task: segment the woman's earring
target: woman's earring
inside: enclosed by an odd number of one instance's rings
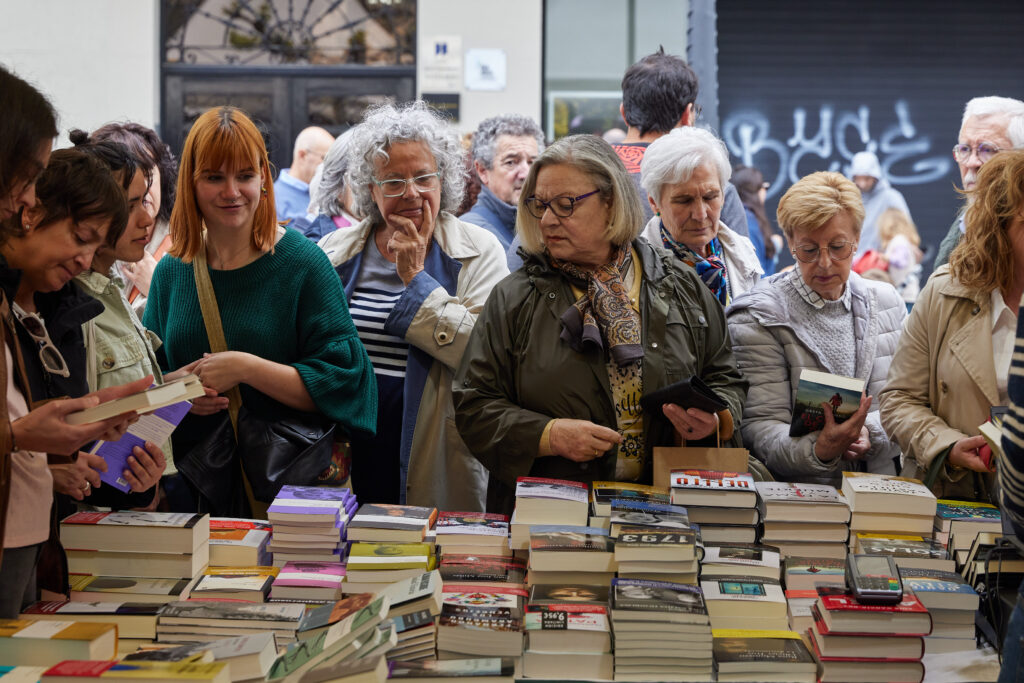
[[[261,187],[262,194],[265,196],[267,196],[267,190],[265,185]]]

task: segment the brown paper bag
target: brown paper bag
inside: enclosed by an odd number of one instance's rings
[[[748,472],[748,451],[744,448],[688,447],[653,447],[653,485],[667,490],[670,485],[670,474],[673,469],[693,469],[727,471],[742,473]]]

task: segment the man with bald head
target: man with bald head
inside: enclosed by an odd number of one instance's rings
[[[1024,102],[1011,98],[990,96],[974,98],[967,103],[964,113],[958,143],[952,151],[960,171],[963,189],[969,192],[974,189],[979,168],[999,151],[1024,147]],[[959,242],[965,230],[963,209],[939,246],[934,265],[935,269],[947,263],[951,252]]]
[[[274,184],[274,190],[278,221],[283,221],[306,217],[310,199],[309,184],[318,166],[323,160],[335,138],[327,131],[319,127],[308,127],[301,131],[295,142],[291,166],[282,170]]]

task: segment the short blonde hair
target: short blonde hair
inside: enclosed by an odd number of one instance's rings
[[[980,168],[975,189],[969,193],[971,200],[965,216],[965,234],[949,257],[951,275],[962,285],[979,293],[986,294],[997,288],[1001,290],[1012,284],[1015,270],[1014,250],[1007,231],[1024,208],[1024,151],[1009,150],[998,153]]]
[[[792,242],[794,230],[798,229],[812,231],[819,229],[838,214],[845,212],[853,219],[855,226],[855,234],[858,240],[864,218],[864,209],[860,191],[856,185],[840,173],[823,171],[809,174],[790,187],[780,200],[778,205],[777,216],[778,223],[788,240]]]
[[[543,252],[543,242],[538,220],[526,208],[525,201],[534,195],[538,173],[546,166],[562,164],[570,165],[586,175],[593,181],[601,197],[609,206],[609,224],[604,227],[604,236],[616,247],[632,242],[640,233],[643,227],[644,216],[638,193],[622,162],[610,145],[601,138],[593,135],[584,134],[564,137],[547,148],[533,163],[521,191],[517,214],[516,229],[525,252],[536,254]]]
[[[272,174],[264,141],[256,125],[239,109],[227,105],[206,111],[196,120],[188,134],[183,147],[177,181],[175,204],[171,214],[169,230],[172,242],[169,253],[187,263],[191,261],[203,246],[203,218],[199,210],[194,186],[204,170],[217,170],[227,163],[229,169],[237,170],[251,167],[261,175],[263,183],[262,196],[254,214],[251,238],[251,246],[261,253],[272,249],[276,239],[277,223]]]

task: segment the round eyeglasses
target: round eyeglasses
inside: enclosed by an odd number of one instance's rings
[[[829,244],[827,248],[830,259],[836,262],[843,261],[851,257],[857,245],[857,242],[845,241],[837,241]],[[821,248],[817,245],[801,245],[791,251],[791,254],[800,261],[806,263],[814,263],[818,261],[820,257]]]
[[[539,199],[535,196],[531,196],[525,199],[525,205],[530,214],[535,218],[539,220],[543,218],[545,212],[548,208],[557,216],[563,218],[567,218],[571,217],[574,211],[576,203],[599,192],[596,188],[595,190],[575,197],[566,197],[564,196],[556,197],[546,202]]]
[[[972,154],[976,152],[978,159],[984,164],[1002,149],[991,143],[985,142],[981,142],[975,147],[965,144],[959,144],[953,147],[953,155],[956,161],[960,163],[966,163],[970,158]]]
[[[413,178],[403,179],[395,179],[379,180],[373,177],[373,182],[380,187],[384,197],[391,198],[403,196],[407,190],[408,183],[412,183],[415,188],[420,192],[429,192],[438,190],[440,187],[440,171],[432,173],[418,176]]]

